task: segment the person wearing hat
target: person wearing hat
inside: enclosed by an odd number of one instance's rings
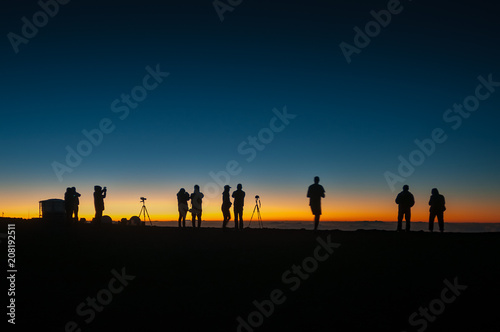
[[[397,231],[402,231],[402,220],[405,216],[406,224],[406,232],[410,232],[411,209],[415,204],[414,195],[409,192],[409,188],[408,184],[403,186],[403,191],[398,194],[395,201],[398,206],[398,220]]]
[[[238,184],[237,186],[237,190],[233,192],[232,196],[234,199],[234,208],[235,224],[235,228],[238,229],[242,230],[243,228],[243,218],[242,220],[245,193],[242,189],[242,184]]]
[[[229,191],[231,187],[228,185],[224,185],[224,190],[222,194],[222,204],[221,208],[223,215],[223,228],[226,228],[227,224],[231,218],[230,209],[230,208],[232,204],[230,200],[230,195]]]

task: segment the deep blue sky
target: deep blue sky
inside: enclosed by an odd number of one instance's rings
[[[208,173],[222,171],[229,160],[238,160],[243,171],[228,182],[234,188],[241,181],[250,195],[261,194],[275,211],[293,211],[298,201],[305,216],[309,214],[305,192],[314,175],[319,175],[327,192],[325,211],[329,219],[368,219],[369,213],[351,209],[362,204],[379,207],[371,219],[384,219],[394,209],[393,197],[404,183],[397,183],[394,193],[384,178],[384,171],[397,172],[399,154],[406,157],[416,148],[413,140],[429,138],[433,129],[440,126],[449,137],[406,181],[419,197],[419,210],[423,217],[431,187],[438,186],[458,212],[456,218],[478,207],[485,211],[476,220],[496,221],[498,213],[491,211],[500,198],[499,155],[500,86],[456,131],[442,119],[446,110],[475,92],[479,74],[500,82],[500,31],[499,12],[491,1],[402,1],[403,10],[347,64],[339,45],[342,41],[353,44],[355,26],[362,28],[373,19],[369,11],[387,9],[387,1],[281,1],[245,0],[220,21],[211,1],[125,1],[73,1],[61,6],[57,15],[15,53],[6,35],[11,32],[21,35],[22,17],[31,18],[40,8],[36,1],[7,1],[2,4],[1,80],[2,99],[0,187],[4,212],[25,216],[27,209],[36,210],[38,200],[62,196],[66,187],[76,185],[84,195],[81,202],[92,213],[91,194],[94,183],[110,187],[109,211],[120,211],[125,203],[136,204],[137,196],[146,195],[158,203],[154,215],[175,215],[175,194],[182,185],[190,191],[194,182],[204,188],[211,179]],[[111,119],[116,128],[60,183],[51,165],[55,161],[64,163],[67,145],[75,148],[84,137],[81,131],[95,129],[103,118]],[[142,82],[146,69],[157,65],[170,75],[124,120],[110,110],[112,102]],[[281,111],[286,106],[289,113],[298,115],[250,163],[236,150],[239,144],[269,125],[275,108]],[[219,193],[212,198],[213,213],[218,213]],[[115,187],[115,202],[110,191]]]

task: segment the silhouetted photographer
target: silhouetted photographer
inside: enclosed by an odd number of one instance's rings
[[[104,200],[106,197],[107,192],[107,188],[106,187],[102,188],[101,186],[95,186],[94,189],[94,195],[95,215],[95,219],[94,219],[96,224],[100,224],[102,220],[102,216],[103,212],[105,209],[104,204]]]

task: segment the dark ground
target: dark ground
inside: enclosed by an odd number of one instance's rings
[[[41,223],[16,221],[16,230],[16,331],[64,331],[67,323],[72,320],[84,331],[237,331],[237,316],[247,320],[249,314],[257,309],[252,302],[269,300],[272,290],[280,289],[286,298],[262,324],[254,331],[411,331],[424,330],[421,323],[410,325],[409,316],[441,296],[445,279],[467,286],[453,302],[444,305],[444,311],[428,324],[426,331],[499,331],[500,267],[500,233],[401,233],[382,231],[324,231],[317,233],[301,230],[247,230],[237,232],[218,229],[182,230],[172,228],[80,225],[63,228],[50,227]],[[89,314],[76,314],[76,308],[89,297],[95,297],[103,289],[107,289],[114,270],[121,272],[124,267],[127,275],[136,276],[88,324]],[[330,234],[332,242],[341,244],[326,261],[319,263],[294,292],[290,289],[296,283],[282,281],[282,275],[294,265],[301,265],[305,258],[313,257],[319,236],[326,242]],[[1,247],[6,262],[6,239],[2,239]],[[1,221],[0,232],[6,233],[6,221]],[[7,298],[3,289],[5,309]],[[326,255],[322,248],[319,255]],[[4,322],[9,318],[3,313]]]

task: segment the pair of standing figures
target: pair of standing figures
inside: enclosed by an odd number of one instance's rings
[[[411,210],[415,203],[414,196],[409,191],[409,185],[403,185],[403,191],[398,194],[395,201],[399,205],[398,214],[398,222],[397,231],[402,231],[402,221],[404,216],[406,223],[406,231],[410,232]],[[444,196],[440,194],[437,188],[432,188],[431,195],[429,202],[430,207],[429,224],[429,230],[433,233],[434,225],[434,221],[437,216],[440,233],[444,231],[444,212],[446,209]]]

